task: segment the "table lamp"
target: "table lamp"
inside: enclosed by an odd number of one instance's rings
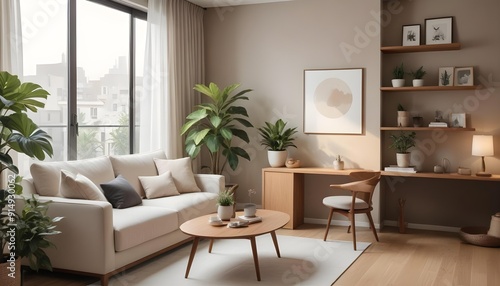
[[[494,154],[493,137],[492,135],[473,135],[472,146],[472,155],[475,156],[481,156],[482,162],[482,171],[475,174],[478,176],[482,176],[487,177],[491,176],[491,174],[485,172],[485,165],[484,156],[493,156]]]

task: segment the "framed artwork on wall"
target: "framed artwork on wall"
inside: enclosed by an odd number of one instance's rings
[[[433,18],[425,19],[426,43],[427,45],[442,44],[447,44],[452,43],[453,27],[453,17],[445,17],[441,18]]]
[[[420,24],[416,24],[414,25],[403,25],[402,30],[402,46],[416,46],[420,45],[420,32],[421,28]]]
[[[453,86],[454,84],[454,67],[442,67],[440,68],[439,69],[439,76],[438,83],[439,81],[439,86]]]
[[[455,68],[454,73],[454,78],[455,86],[472,86],[473,84],[473,67],[458,67],[460,68]]]
[[[363,134],[362,122],[363,118],[362,114],[363,96],[363,69],[359,68],[351,69],[314,69],[304,70],[304,133],[323,134]]]

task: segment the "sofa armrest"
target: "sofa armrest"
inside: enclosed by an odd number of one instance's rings
[[[22,194],[26,196],[30,196],[30,198],[32,194],[37,194],[36,190],[33,183],[33,179],[30,177],[28,178],[23,178],[21,182],[21,186],[23,187]]]
[[[56,223],[56,229],[62,233],[49,237],[56,247],[47,248],[46,252],[49,257],[54,268],[99,274],[104,274],[114,270],[115,256],[112,206],[109,202],[63,198],[59,197],[35,196],[41,201],[51,201],[47,214],[52,217],[63,217],[62,220]],[[17,199],[15,208],[19,211],[25,203],[22,199]]]
[[[221,191],[223,191],[225,186],[225,177],[221,175],[207,174],[194,174],[195,179],[196,183],[201,190],[201,191],[205,192],[209,192],[217,194]]]

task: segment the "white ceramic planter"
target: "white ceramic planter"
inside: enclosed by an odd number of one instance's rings
[[[398,127],[410,127],[412,123],[412,119],[409,111],[398,111],[397,124]]]
[[[256,212],[256,205],[252,203],[248,203],[244,205],[244,216],[248,217],[252,217],[255,216]]]
[[[221,220],[230,220],[233,214],[234,207],[232,205],[230,206],[218,206],[217,212],[218,216]]]
[[[412,81],[414,87],[419,87],[423,86],[424,82],[423,79],[413,79],[413,83]]]
[[[272,151],[268,150],[268,161],[271,167],[281,167],[285,166],[285,164],[288,154],[286,150],[282,151]]]
[[[333,165],[334,169],[337,170],[343,170],[344,168],[344,161],[342,161],[334,160]]]
[[[400,167],[409,167],[410,165],[410,163],[411,153],[398,153],[396,154],[397,158],[397,166]]]
[[[392,79],[392,83],[393,87],[404,87],[405,85],[405,79]]]

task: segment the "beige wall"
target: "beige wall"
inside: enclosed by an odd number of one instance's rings
[[[224,86],[236,82],[241,83],[243,88],[251,88],[250,101],[246,103],[253,124],[259,128],[266,121],[274,121],[278,118],[285,119],[290,127],[297,126],[299,131],[296,142],[298,148],[289,150],[290,156],[301,160],[303,165],[331,167],[335,155],[340,154],[345,158],[347,168],[358,167],[378,170],[380,166],[380,70],[379,1],[299,0],[288,2],[208,9],[205,17],[206,65],[207,82],[212,81]],[[303,133],[303,69],[335,69],[340,68],[364,68],[364,135],[315,135]],[[249,132],[251,143],[241,145],[251,155],[251,162],[244,160],[236,172],[230,171],[227,175],[230,181],[240,184],[237,198],[239,202],[247,202],[246,190],[253,188],[257,190],[260,201],[262,179],[261,169],[268,166],[267,153],[259,143],[260,137],[255,129]],[[345,178],[318,176],[306,176],[305,218],[326,220],[327,210],[321,203],[323,197],[329,194],[328,185]],[[379,222],[379,191],[376,192],[375,221]],[[347,47],[351,53],[348,57],[340,48]]]
[[[472,134],[494,134],[496,156],[486,158],[487,171],[500,174],[500,90],[500,34],[496,30],[500,25],[500,2],[492,0],[469,1],[463,0],[458,1],[448,0],[438,1],[420,0],[418,1],[401,1],[402,12],[392,18],[388,26],[383,29],[382,42],[383,46],[401,45],[402,25],[422,24],[422,36],[425,43],[425,18],[454,16],[453,41],[462,43],[462,49],[458,51],[437,52],[384,55],[382,59],[382,85],[389,86],[393,67],[402,62],[408,69],[415,69],[423,65],[428,73],[425,77],[426,85],[438,85],[438,68],[448,66],[473,66],[475,84],[486,84],[486,89],[469,91],[393,93],[382,95],[382,126],[395,126],[397,104],[402,103],[410,112],[422,114],[426,124],[433,119],[435,110],[441,110],[447,114],[451,112],[461,112],[469,114],[468,124],[477,130],[474,132],[437,133],[429,132],[417,132],[417,138],[421,144],[412,152],[412,163],[416,164],[422,171],[431,171],[434,165],[439,164],[443,157],[449,159],[453,173],[459,166],[471,168],[474,173],[480,169],[480,158],[471,156]],[[393,221],[397,219],[397,198],[406,198],[406,218],[409,223],[458,227],[466,225],[489,225],[491,215],[500,210],[500,200],[499,183],[486,183],[429,179],[406,179],[394,181],[387,181],[383,188],[384,200],[384,218]],[[382,159],[383,165],[395,163],[394,150],[387,150],[389,132],[384,132]],[[410,76],[406,85],[410,85]]]

